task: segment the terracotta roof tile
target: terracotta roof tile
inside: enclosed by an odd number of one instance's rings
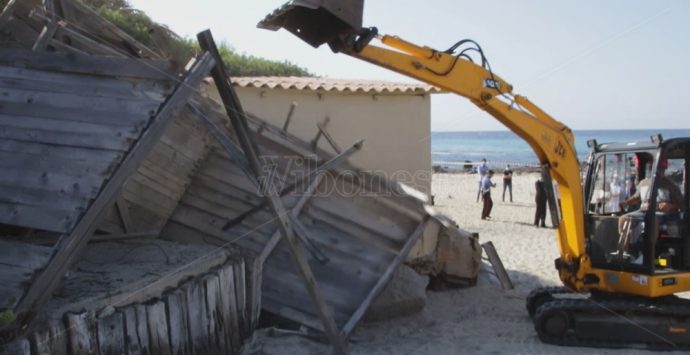
[[[350,92],[375,93],[441,93],[441,90],[433,86],[422,84],[399,83],[383,81],[363,80],[336,79],[309,77],[287,77],[265,76],[263,77],[238,77],[232,78],[233,84],[240,87],[271,88],[323,91]]]

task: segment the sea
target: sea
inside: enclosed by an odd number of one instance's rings
[[[507,163],[514,167],[538,166],[539,162],[531,147],[522,139],[511,131],[465,131],[461,132],[432,132],[431,138],[432,161],[434,166],[438,166],[448,170],[461,170],[469,164],[476,165],[483,158],[487,159],[488,165],[493,168],[503,168]],[[661,134],[664,139],[679,137],[690,137],[690,129],[637,129],[633,130],[574,130],[576,149],[580,161],[584,161],[590,149],[586,146],[586,142],[591,139],[596,139],[598,143],[615,142],[627,142],[649,140],[651,135]]]

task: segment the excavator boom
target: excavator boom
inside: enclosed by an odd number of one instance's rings
[[[547,187],[553,179],[558,183],[560,198],[560,210],[552,188],[547,188],[552,214],[553,223],[557,228],[561,257],[557,263],[561,278],[566,286],[574,290],[583,290],[586,286],[583,280],[588,264],[584,240],[584,215],[579,163],[576,154],[572,132],[567,126],[551,117],[524,97],[513,94],[511,85],[492,71],[480,47],[476,47],[481,56],[481,65],[473,62],[461,49],[464,44],[477,45],[472,40],[461,41],[446,51],[438,51],[429,47],[417,45],[395,36],[379,35],[376,28],[363,28],[361,19],[351,15],[362,13],[363,0],[348,1],[326,0],[294,0],[276,10],[259,23],[258,27],[275,30],[283,27],[314,47],[327,43],[331,49],[397,72],[467,98],[476,105],[489,113],[526,141],[532,148],[544,167]],[[371,44],[375,39],[382,45],[378,46]]]

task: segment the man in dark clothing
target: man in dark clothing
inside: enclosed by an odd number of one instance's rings
[[[535,215],[534,224],[536,226],[546,227],[545,222],[546,212],[546,208],[547,200],[546,193],[543,181],[539,178],[535,184],[535,201],[537,206]]]
[[[491,219],[490,215],[492,208],[493,204],[490,193],[490,189],[496,185],[490,181],[491,177],[495,174],[493,170],[489,170],[487,174],[482,177],[481,183],[482,193],[483,206],[482,213],[482,217],[481,215],[482,220]]]
[[[512,176],[513,172],[510,168],[510,165],[506,165],[506,169],[505,167],[503,174],[503,186],[502,201],[505,202],[505,198],[506,190],[507,188],[509,191],[510,202],[513,202],[512,185]]]

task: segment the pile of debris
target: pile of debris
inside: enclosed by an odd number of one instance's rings
[[[5,353],[86,353],[158,352],[236,353],[258,325],[261,311],[322,331],[338,350],[372,305],[382,291],[396,293],[394,283],[384,291],[399,266],[405,262],[420,273],[470,285],[477,277],[481,253],[476,236],[459,230],[455,224],[428,207],[428,197],[394,181],[360,171],[346,161],[364,144],[357,142],[333,156],[244,111],[223,68],[209,32],[199,33],[203,53],[185,70],[165,59],[163,52],[146,48],[76,0],[11,0],[0,16],[0,180],[0,238],[3,288],[0,292],[0,326]],[[210,74],[223,102],[217,103],[202,94],[203,80]],[[421,304],[398,297],[412,311]]]

